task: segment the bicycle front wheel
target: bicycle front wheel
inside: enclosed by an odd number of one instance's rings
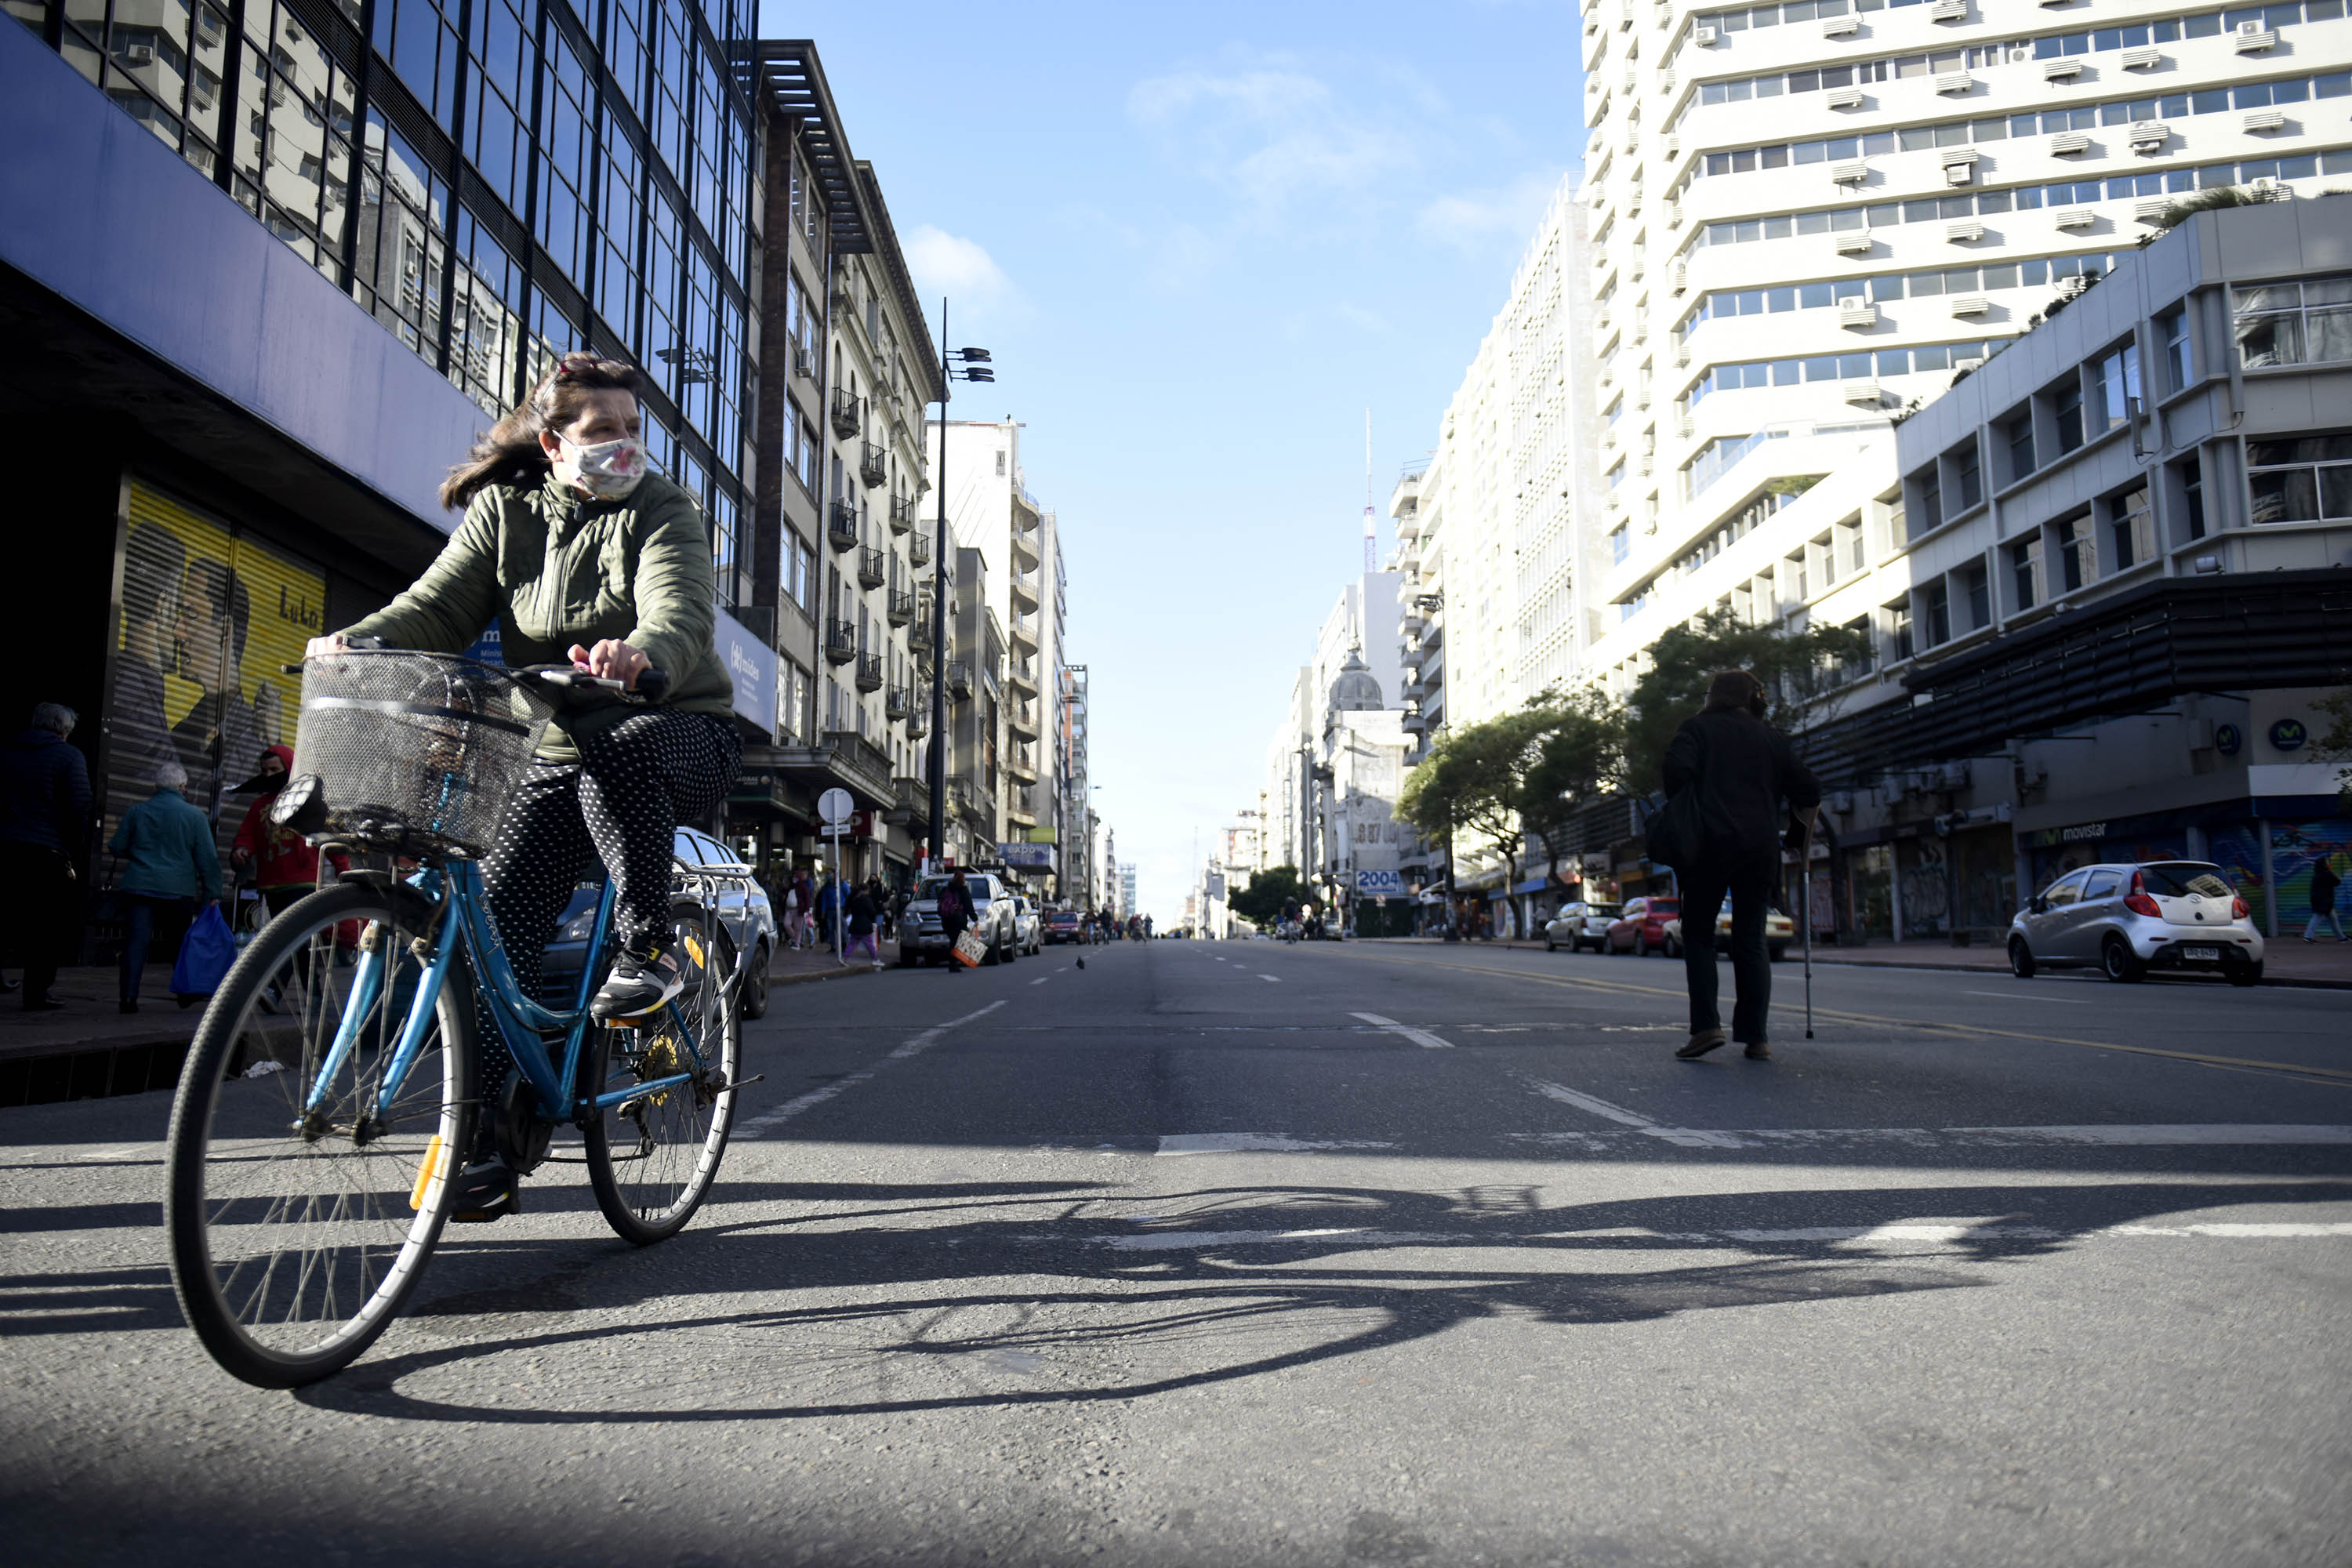
[[[682,901],[672,908],[673,937],[685,986],[675,1006],[686,1031],[667,1012],[636,1025],[596,1029],[587,1093],[625,1097],[584,1120],[583,1140],[591,1184],[603,1213],[617,1234],[640,1247],[667,1238],[685,1226],[710,1191],[731,1127],[740,1074],[740,1026],[736,1000],[726,983],[733,965],[725,933],[713,926],[698,905]]]
[[[294,1387],[330,1375],[358,1357],[383,1331],[415,1285],[448,1213],[450,1173],[470,1145],[475,1106],[471,991],[462,962],[455,963],[416,1050],[403,1063],[397,1046],[425,968],[413,945],[429,925],[433,906],[408,889],[342,883],[293,904],[249,942],[207,1007],[180,1079],[168,1140],[166,1214],[173,1285],[188,1322],[213,1358],[236,1378],[264,1387]]]

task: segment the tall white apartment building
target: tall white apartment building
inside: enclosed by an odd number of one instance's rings
[[[947,427],[946,464],[939,465],[940,424],[931,422],[930,457],[943,481],[950,530],[959,547],[979,551],[989,565],[982,583],[986,607],[1003,629],[1006,642],[1003,689],[999,697],[980,696],[1000,710],[982,721],[1002,749],[995,816],[1000,847],[1007,863],[1035,870],[1056,869],[1059,858],[1053,853],[1025,854],[1012,846],[1050,847],[1062,827],[1059,727],[1063,715],[1059,674],[1066,605],[1056,515],[1041,506],[1028,489],[1020,457],[1021,424],[1009,419],[999,422],[953,421]]]
[[[1577,367],[1585,352],[1590,303],[1580,251],[1584,216],[1572,181],[1563,180],[1523,258],[1509,292],[1441,421],[1437,443],[1426,462],[1408,466],[1392,494],[1406,728],[1420,755],[1436,728],[1489,718],[1576,674],[1580,643],[1579,605],[1590,533],[1576,523],[1592,506],[1590,471],[1579,459],[1591,423],[1582,409],[1590,389]]]
[[[2329,176],[2352,174],[2352,28],[2340,0],[2216,10],[2137,1],[1809,0],[1725,9],[1618,0],[1585,5],[1587,246],[1576,270],[1595,310],[1578,357],[1590,379],[1600,511],[1588,532],[1599,559],[1583,592],[1586,674],[1622,690],[1660,631],[1718,605],[1756,620],[1810,614],[1874,627],[1889,641],[1907,582],[1874,580],[1900,530],[1890,426],[1906,405],[1937,394],[2147,232],[2142,224],[2196,189],[2238,184],[2284,196],[2316,195]]]

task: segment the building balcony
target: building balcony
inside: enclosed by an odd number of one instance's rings
[[[824,651],[827,660],[836,666],[848,664],[858,657],[856,629],[853,621],[835,619],[829,622],[826,632]]]
[[[856,683],[860,691],[870,692],[882,689],[885,683],[882,655],[877,653],[858,656]]]
[[[971,661],[962,659],[951,659],[947,663],[945,682],[948,692],[959,701],[968,700],[972,694],[974,688],[974,677]]]
[[[885,700],[885,716],[894,721],[904,721],[911,710],[912,705],[909,689],[904,686],[893,686],[887,689]]]
[[[932,558],[932,543],[929,534],[918,530],[910,536],[908,547],[910,563],[917,567],[928,566]]]
[[[929,789],[927,781],[908,775],[898,775],[893,779],[894,799],[897,811],[906,814],[908,826],[926,830],[929,823]]]
[[[830,405],[830,422],[835,437],[846,440],[857,436],[862,426],[862,409],[858,399],[844,388],[834,391]]]
[[[929,711],[927,692],[911,708],[905,721],[905,731],[910,739],[919,739],[928,735],[929,729]]]
[[[992,792],[986,790],[970,774],[954,774],[947,780],[947,793],[950,811],[969,821],[987,826],[992,837],[993,816]]]
[[[932,625],[927,604],[919,604],[917,617],[909,626],[908,639],[909,649],[919,654],[929,654],[935,647]]]
[[[881,549],[871,546],[863,546],[857,552],[856,577],[861,586],[869,590],[881,587],[887,580],[887,560]]]
[[[1016,602],[1024,601],[1033,608],[1039,603],[1040,584],[1040,573],[1034,571],[1026,572],[1016,570],[1010,576],[1011,588]],[[1016,616],[1016,626],[1021,617]]]
[[[1006,814],[1009,821],[1026,826],[1034,826],[1037,819],[1037,792],[1032,787],[1016,786],[1007,792]]]
[[[1012,641],[1017,646],[1024,646],[1032,649],[1039,647],[1039,626],[1037,615],[1033,613],[1025,615],[1017,614],[1013,616],[1009,628]],[[1030,683],[1034,686],[1035,682],[1033,675]]]
[[[1006,770],[1017,778],[1033,784],[1038,776],[1034,752],[1028,748],[1016,746],[1008,749],[1006,755]]]
[[[917,518],[917,499],[909,496],[893,496],[889,501],[887,516],[889,528],[894,533],[904,534],[913,527]]]
[[[1034,662],[1025,658],[1013,660],[1010,667],[1011,682],[1015,686],[1024,689],[1034,697],[1039,692],[1038,678]]]
[[[1033,741],[1038,736],[1037,704],[1032,701],[1015,700],[1005,705],[1004,711],[1008,729],[1014,734]]]
[[[837,552],[845,552],[858,546],[861,538],[855,506],[850,501],[838,500],[832,502],[828,510],[827,540]]]
[[[862,444],[858,469],[859,477],[867,489],[880,488],[887,479],[887,468],[884,448],[875,442],[867,441]]]
[[[887,607],[887,617],[891,625],[902,626],[909,625],[913,621],[916,611],[916,595],[911,590],[892,592],[888,596]]]

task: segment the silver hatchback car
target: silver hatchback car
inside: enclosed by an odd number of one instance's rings
[[[2114,982],[2138,982],[2152,969],[2219,972],[2233,984],[2252,985],[2262,978],[2265,948],[2249,909],[2218,865],[2183,860],[2139,864],[2110,863],[2082,868],[2059,878],[2014,916],[2007,946],[2013,974],[2029,979],[2042,967],[2097,967]]]
[[[1598,901],[1573,901],[1563,905],[1556,916],[1548,922],[1542,933],[1546,951],[1555,951],[1560,945],[1567,945],[1573,953],[1589,945],[1597,952],[1605,950],[1608,929],[1620,914],[1619,904]]]

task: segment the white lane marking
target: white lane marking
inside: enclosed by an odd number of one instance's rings
[[[1396,1146],[1388,1142],[1352,1140],[1301,1140],[1285,1136],[1234,1132],[1166,1135],[1160,1138],[1156,1155],[1172,1156],[1241,1152],[1309,1152],[1337,1149],[1385,1149]]]
[[[1649,1129],[1657,1125],[1654,1120],[1558,1084],[1541,1080],[1528,1079],[1530,1084],[1539,1094],[1558,1101],[1574,1106],[1609,1121],[1637,1129]]]
[[[736,1140],[761,1138],[769,1130],[873,1078],[882,1066],[921,1054],[949,1031],[983,1016],[1005,1005],[1001,999],[961,1016],[944,1022],[910,1037],[873,1065],[787,1101],[738,1126],[730,1136]]]
[[[2103,1125],[1947,1129],[1946,1132],[1966,1136],[1973,1134],[2058,1142],[2116,1146],[2221,1144],[2352,1144],[2352,1126],[2305,1124],[2158,1124],[2155,1125]]]
[[[1033,1234],[1016,1238],[1032,1243],[1072,1242],[1131,1251],[1185,1250],[1318,1244],[1342,1250],[1382,1247],[1491,1247],[1521,1248],[1559,1244],[1682,1243],[1704,1246],[1774,1244],[1943,1245],[1962,1241],[2040,1241],[2151,1237],[2275,1240],[2352,1237],[2352,1222],[2219,1222],[2166,1226],[2128,1225],[2074,1231],[2052,1226],[1897,1223],[1885,1225],[1676,1232],[1625,1227],[1597,1231],[1509,1232],[1409,1232],[1341,1227],[1290,1230],[1166,1231],[1129,1236],[1061,1237]]]
[[[2096,1005],[2089,999],[2067,998],[2038,994],[2026,998],[2014,992],[1999,993],[1979,990],[1970,990],[1962,993],[1966,994],[2000,998],[2010,1000],[2031,1000],[2037,1003],[2047,1002],[2067,1005]]]
[[[1355,1012],[1351,1016],[1370,1024],[1386,1032],[1394,1034],[1425,1048],[1439,1049],[1453,1048],[1450,1043],[1425,1029],[1411,1026],[1383,1016],[1365,1012]]]
[[[1262,980],[1274,983],[1279,983],[1279,977],[1269,974],[1261,973],[1259,976]]]
[[[1028,982],[1033,985],[1041,984],[1045,983],[1052,978],[1051,974],[1038,977]]]

